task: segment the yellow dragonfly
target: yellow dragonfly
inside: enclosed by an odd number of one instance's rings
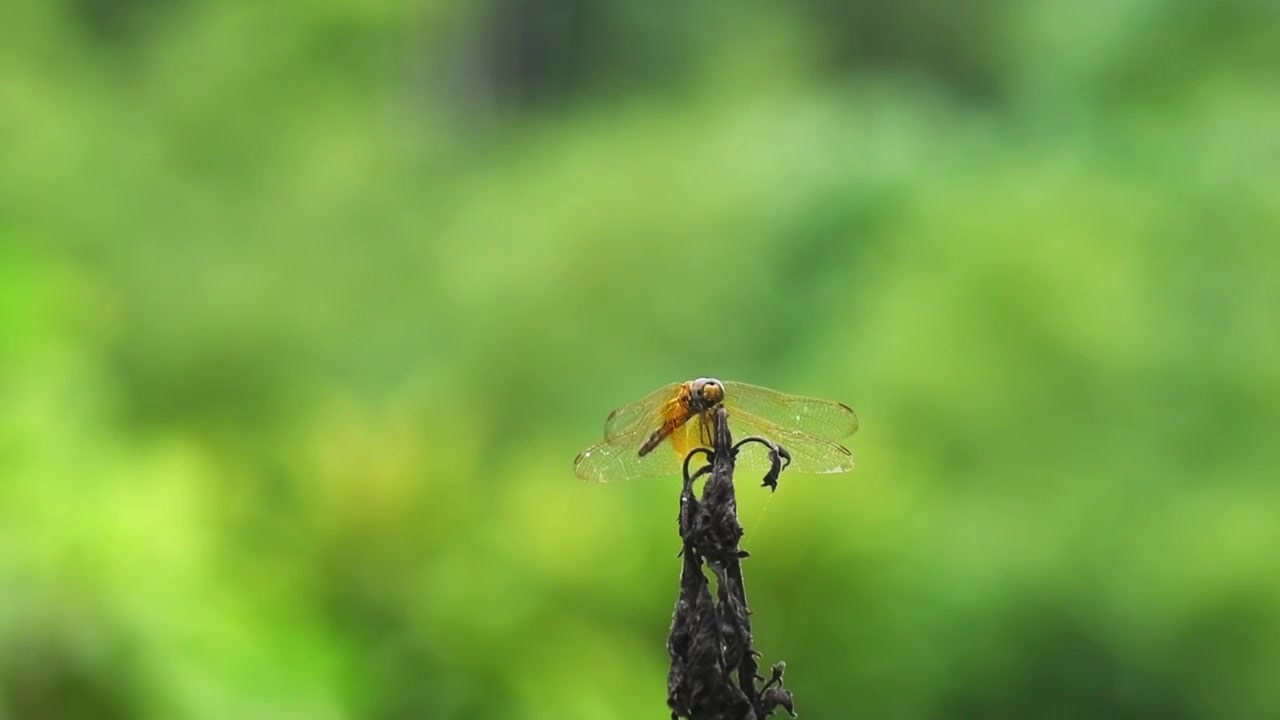
[[[606,421],[603,441],[580,453],[574,462],[576,476],[586,481],[601,483],[649,477],[680,475],[685,456],[696,448],[711,448],[713,430],[712,415],[723,404],[735,439],[757,435],[784,447],[792,457],[788,470],[804,473],[842,473],[854,469],[852,453],[839,442],[858,430],[858,418],[852,409],[843,403],[788,394],[744,383],[701,378],[694,380],[669,384],[611,412]],[[739,455],[737,465],[740,469],[768,471],[773,461],[764,448],[744,448]]]

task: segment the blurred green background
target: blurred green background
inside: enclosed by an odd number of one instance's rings
[[[0,718],[665,718],[666,635],[678,579],[675,481],[587,486],[572,475],[573,456],[598,438],[606,412],[666,382],[709,374],[849,402],[862,417],[851,476],[785,476],[775,497],[745,482],[740,492],[757,641],[768,663],[784,658],[803,718],[1280,718],[1280,82],[1280,9],[1270,0],[728,2],[348,0],[7,0],[0,30]]]

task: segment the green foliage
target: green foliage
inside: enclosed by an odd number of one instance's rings
[[[608,410],[668,381],[708,374],[843,400],[859,410],[858,470],[846,477],[784,477],[776,497],[741,488],[757,647],[790,663],[787,678],[803,717],[1257,718],[1280,712],[1280,573],[1276,573],[1280,403],[1280,133],[1274,8],[1250,0],[929,5],[709,3],[694,11],[628,2],[528,6],[513,27],[505,3],[11,0],[0,28],[0,548],[0,718],[661,717],[665,711],[665,637],[678,576],[675,482],[586,487],[572,477],[571,458],[596,438]]]

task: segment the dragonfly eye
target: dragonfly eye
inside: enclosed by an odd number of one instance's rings
[[[701,387],[701,396],[708,405],[713,405],[721,402],[724,398],[724,391],[723,386],[717,381],[713,380],[709,380]]]

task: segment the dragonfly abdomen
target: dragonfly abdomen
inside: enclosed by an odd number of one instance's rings
[[[688,421],[694,415],[685,407],[679,407],[675,412],[668,414],[660,427],[652,433],[639,450],[638,455],[642,457],[649,453]]]

